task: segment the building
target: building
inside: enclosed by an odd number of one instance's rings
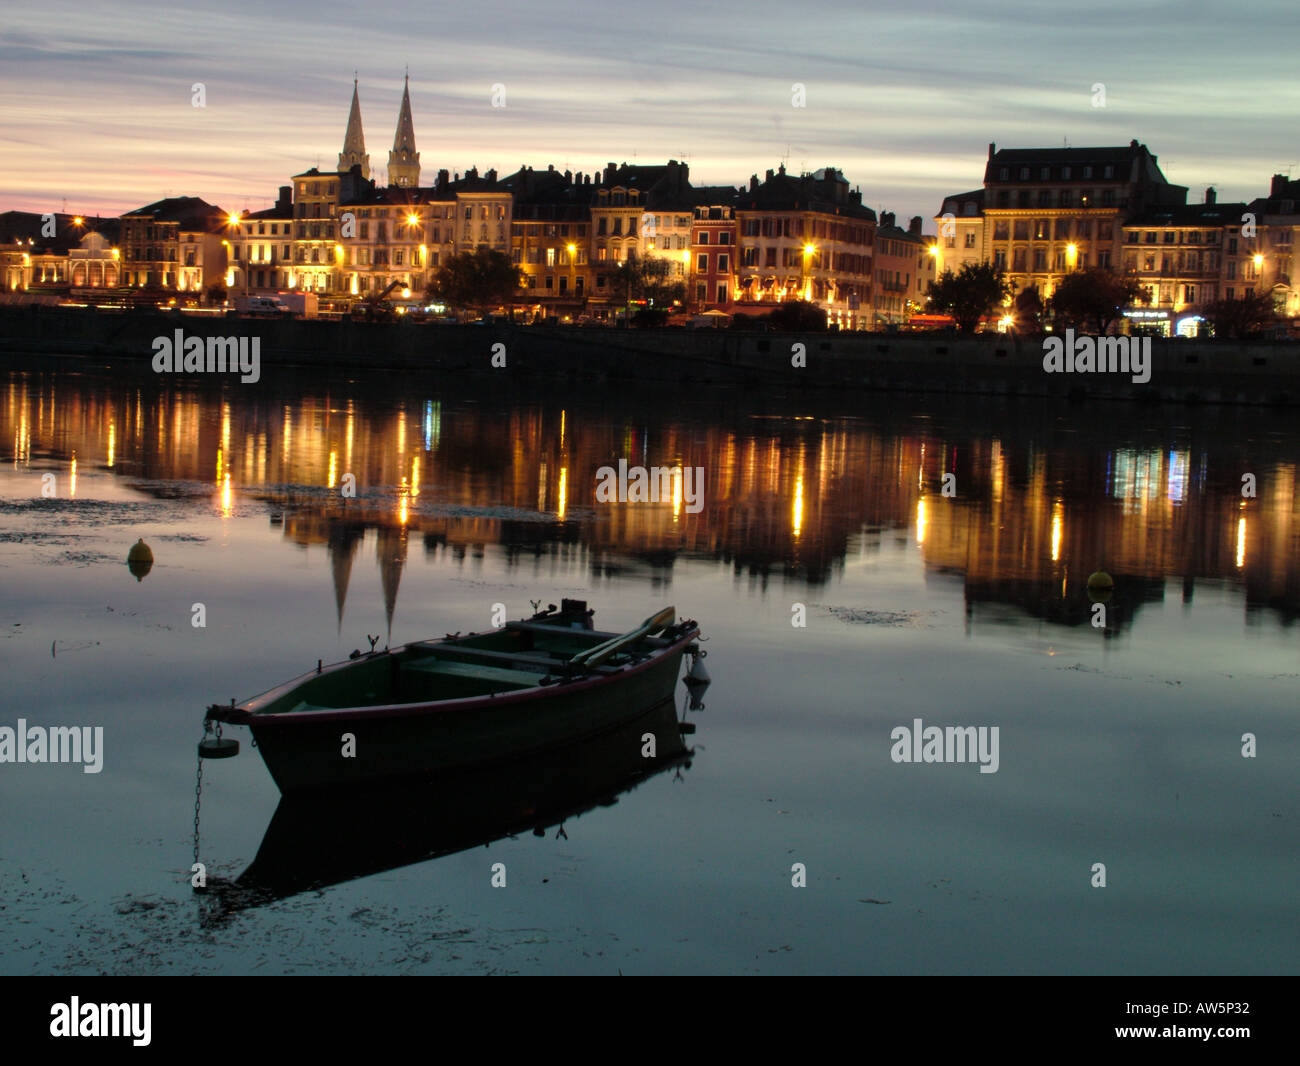
[[[1138,302],[1123,311],[1133,327],[1162,335],[1197,335],[1203,307],[1225,295],[1224,278],[1237,272],[1236,260],[1241,258],[1239,235],[1245,203],[1218,203],[1214,188],[1208,188],[1203,203],[1151,207],[1135,215],[1123,225],[1123,253],[1117,268],[1136,277],[1142,289]],[[1245,255],[1245,268],[1253,272],[1253,263]]]
[[[584,315],[593,277],[590,256],[591,215],[590,205],[594,189],[592,175],[557,171],[552,163],[544,172],[525,166],[502,180],[502,185],[510,191],[513,199],[511,222],[511,259],[524,275],[524,283],[511,310],[529,320],[572,321]]]
[[[121,284],[134,289],[159,289],[173,293],[187,293],[197,300],[226,284],[227,251],[237,234],[237,218],[197,197],[177,197],[161,200],[126,213],[120,218]]]
[[[117,219],[88,218],[64,213],[43,214],[32,212],[11,211],[0,214],[0,284],[4,292],[22,292],[51,295],[66,295],[81,289],[112,289],[120,285],[120,254],[116,244],[120,228]]]
[[[730,187],[711,187],[693,190],[692,234],[690,252],[690,273],[687,279],[688,309],[697,315],[712,312],[732,313],[742,292],[737,282],[739,274],[739,229],[735,208],[737,190]]]
[[[748,189],[738,192],[735,203],[739,235],[740,270],[737,279],[738,296],[733,305],[738,313],[765,314],[782,301],[804,299],[824,309],[830,322],[844,329],[866,329],[871,321],[872,256],[876,223],[876,213],[862,204],[860,190],[850,190],[847,180],[836,168],[828,167],[811,174],[787,175],[783,165],[775,172],[768,170],[764,182],[752,175]]]
[[[389,186],[418,189],[420,173],[419,153],[416,149],[409,93],[409,75],[405,80],[402,100],[400,106],[393,147],[390,151],[387,173]]]
[[[1049,298],[1063,273],[1088,266],[1119,268],[1123,224],[1155,208],[1184,205],[1188,189],[1168,183],[1148,149],[1134,140],[1126,147],[1023,149],[998,149],[990,143],[985,175],[983,207],[984,258],[1006,271],[1016,293],[1034,284],[1044,299]]]
[[[984,192],[982,188],[949,196],[944,199],[940,213],[934,219],[936,225],[938,252],[936,267],[938,274],[949,270],[958,274],[968,264],[977,265],[985,261],[984,220],[983,212]]]
[[[1300,326],[1300,281],[1296,275],[1295,250],[1300,244],[1300,180],[1290,180],[1285,175],[1275,174],[1271,180],[1269,195],[1252,201],[1245,209],[1254,221],[1255,233],[1253,237],[1242,235],[1235,258],[1242,282],[1272,293],[1278,313],[1291,320],[1293,326]],[[1240,293],[1242,283],[1225,278],[1225,296],[1229,287]]]
[[[939,253],[935,237],[922,234],[922,220],[920,216],[912,217],[906,230],[896,226],[893,212],[881,213],[876,231],[873,258],[873,291],[872,306],[876,328],[907,325],[914,316],[925,311],[930,283],[935,280]]]

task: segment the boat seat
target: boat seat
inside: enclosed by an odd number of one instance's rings
[[[430,656],[402,667],[403,671],[426,674],[473,678],[519,687],[536,687],[546,670],[519,670],[477,663],[468,663],[445,660]]]

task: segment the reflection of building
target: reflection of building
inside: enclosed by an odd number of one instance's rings
[[[221,514],[233,514],[238,497],[265,497],[282,515],[285,540],[328,551],[339,626],[357,558],[371,559],[365,537],[374,536],[387,616],[393,615],[412,537],[422,537],[426,553],[460,562],[501,544],[508,565],[531,567],[544,555],[553,572],[580,574],[626,568],[664,578],[679,557],[720,560],[759,583],[775,575],[821,584],[881,534],[911,539],[929,571],[962,574],[969,602],[1009,603],[1040,617],[1079,625],[1089,621],[1086,575],[1100,568],[1119,578],[1114,627],[1130,625],[1135,605],[1160,596],[1166,582],[1183,578],[1187,598],[1200,578],[1242,586],[1248,603],[1300,619],[1296,439],[1282,434],[1256,466],[1258,497],[1241,497],[1242,454],[1209,414],[1211,450],[1176,447],[1115,448],[1108,424],[1083,425],[1067,447],[1045,446],[1039,430],[1010,419],[997,438],[989,438],[984,408],[966,423],[950,412],[941,431],[887,411],[879,421],[799,418],[754,419],[741,402],[699,422],[566,398],[564,404],[397,403],[386,395],[264,394],[245,405],[189,390],[142,393],[134,384],[40,377],[30,388],[15,379],[0,395],[0,432],[20,464],[40,454],[76,456],[83,470],[99,465],[131,478],[208,483]],[[702,511],[689,513],[678,481],[662,503],[597,503],[596,470],[619,456],[633,465],[702,466],[706,471]],[[347,473],[356,478],[357,498],[342,499],[338,488]],[[941,493],[945,472],[956,474],[957,497]]]

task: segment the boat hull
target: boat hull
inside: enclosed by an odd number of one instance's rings
[[[642,663],[628,666],[613,673],[487,697],[430,704],[319,711],[246,717],[257,748],[282,794],[436,775],[454,768],[485,765],[599,735],[634,718],[664,700],[672,700],[685,648],[698,633],[695,629]]]

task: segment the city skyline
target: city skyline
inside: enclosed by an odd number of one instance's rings
[[[143,13],[145,4],[61,19],[65,4],[11,14],[1,47],[9,118],[3,137],[11,174],[5,208],[114,215],[167,195],[197,195],[235,211],[268,207],[287,176],[313,165],[332,170],[343,139],[355,71],[372,162],[382,170],[409,66],[415,133],[426,171],[546,166],[591,171],[612,160],[645,163],[684,158],[698,184],[739,185],[783,161],[793,173],[837,165],[873,209],[932,218],[945,195],[979,185],[988,141],[1011,146],[1149,143],[1170,181],[1195,189],[1213,184],[1223,200],[1250,200],[1275,172],[1295,174],[1300,155],[1288,127],[1300,90],[1266,77],[1273,61],[1284,64],[1288,24],[1300,29],[1297,12],[1274,4],[1274,33],[1260,37],[1220,26],[1209,6],[1180,7],[1152,50],[1119,4],[1077,12],[1012,13],[998,5],[938,25],[925,2],[904,13],[863,11],[827,1],[802,8],[797,25],[754,5],[748,20],[667,5],[610,20],[585,10],[520,12],[489,3],[470,12],[381,14],[368,26],[348,25],[356,12],[339,4],[316,5],[311,22],[238,3],[205,17],[201,38],[184,12]],[[1187,53],[1213,43],[1216,66],[1210,81],[1186,61]],[[1063,51],[1052,65],[1022,60],[1051,46]],[[1069,33],[1100,25],[1116,27],[1093,41]],[[1046,74],[1008,78],[1010,62]],[[796,82],[804,87],[806,107],[792,107]],[[194,83],[201,83],[204,107],[193,107]],[[135,26],[152,30],[145,46]],[[1173,4],[1147,7],[1173,15]]]

